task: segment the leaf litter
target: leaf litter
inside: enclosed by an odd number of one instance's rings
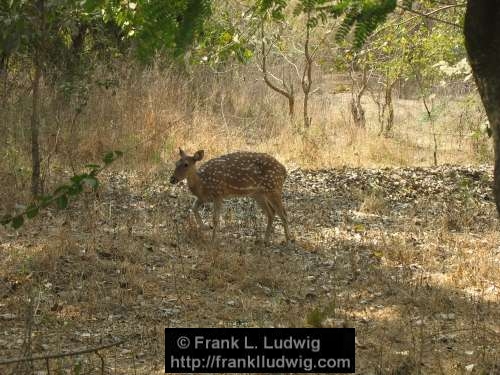
[[[286,246],[280,224],[275,226],[271,247],[255,241],[256,233],[262,237],[266,220],[249,198],[226,201],[218,243],[210,243],[210,233],[199,231],[188,210],[194,200],[185,186],[169,186],[165,170],[144,177],[134,172],[109,172],[97,197],[89,195],[66,211],[46,212],[12,236],[12,231],[0,229],[0,321],[4,321],[0,335],[0,353],[6,358],[21,356],[28,299],[35,298],[33,352],[56,352],[125,337],[127,343],[106,353],[106,364],[111,373],[159,373],[163,371],[163,328],[176,326],[203,327],[356,327],[357,374],[434,372],[459,373],[482,370],[488,374],[498,370],[500,323],[500,239],[492,191],[491,167],[440,166],[431,168],[290,170],[283,195],[296,242]],[[202,210],[203,219],[210,224],[211,207]],[[88,369],[96,365],[90,357],[82,359]]]

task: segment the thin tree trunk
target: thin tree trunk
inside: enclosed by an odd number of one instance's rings
[[[293,84],[291,84],[289,88],[285,83],[284,76],[282,82],[284,89],[278,87],[272,83],[268,76],[269,74],[267,67],[267,55],[270,50],[266,51],[265,40],[264,21],[262,21],[261,26],[261,42],[262,64],[262,70],[264,81],[266,85],[276,92],[284,96],[288,99],[289,113],[290,120],[294,118],[294,111],[295,97]]]
[[[351,112],[354,123],[355,126],[361,128],[365,128],[366,124],[365,112],[361,104],[361,97],[358,95],[354,95],[351,99]]]
[[[30,125],[31,141],[31,154],[32,164],[31,187],[31,194],[35,197],[42,193],[40,159],[39,135],[40,119],[40,84],[42,72],[42,59],[41,55],[43,47],[43,43],[45,26],[45,13],[44,0],[38,0],[36,6],[39,13],[40,21],[40,29],[41,37],[38,44],[35,48],[33,59],[34,73],[32,84],[32,109]]]
[[[360,86],[356,85],[356,80],[353,68],[351,71],[352,88],[351,91],[351,112],[355,126],[362,128],[366,127],[365,111],[362,105],[361,100],[367,87],[367,69],[366,64],[363,68],[362,76]]]
[[[392,99],[392,90],[395,82],[393,83],[387,82],[387,85],[385,91],[385,107],[387,111],[387,113],[385,119],[385,128],[384,132],[386,136],[388,136],[392,130],[394,122],[394,109]]]
[[[498,213],[500,213],[500,92],[500,39],[500,3],[494,0],[469,0],[467,4],[464,27],[465,43],[473,73],[480,95],[488,117],[493,136],[495,157],[494,178],[494,194]]]
[[[308,110],[309,96],[311,88],[312,82],[312,68],[313,60],[309,50],[310,37],[310,33],[311,27],[309,23],[310,19],[310,10],[307,14],[306,27],[306,36],[304,49],[305,59],[305,65],[303,74],[302,79],[302,88],[304,93],[303,108],[304,127],[309,128],[313,119],[309,117]]]
[[[0,59],[0,79],[2,87],[1,99],[1,108],[5,108],[6,107],[7,99],[8,93],[7,95],[8,81],[8,58],[4,55],[2,55]]]
[[[308,111],[308,105],[309,97],[308,92],[304,94],[303,109],[304,124],[305,128],[306,128],[310,127],[312,120],[309,116]]]
[[[35,197],[39,195],[41,191],[40,161],[39,142],[39,131],[40,117],[39,113],[40,93],[39,91],[40,87],[41,69],[38,56],[35,56],[34,67],[34,76],[32,84],[32,111],[30,124],[31,138],[31,153],[32,165],[31,188],[32,195]]]
[[[289,112],[289,117],[291,118],[295,117],[294,116],[295,99],[293,93],[288,96]]]
[[[0,104],[0,112],[6,113],[7,106],[8,92],[7,94],[8,88],[8,60],[6,56],[2,56],[0,60],[0,79],[1,83]],[[8,132],[7,119],[4,117],[0,117],[0,131],[3,136],[3,144],[7,145],[8,136]]]

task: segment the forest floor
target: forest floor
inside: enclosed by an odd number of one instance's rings
[[[281,224],[276,221],[272,245],[267,247],[255,242],[255,232],[263,232],[266,220],[249,199],[227,201],[218,243],[211,244],[209,233],[198,231],[188,210],[193,199],[185,186],[169,186],[167,171],[148,176],[116,171],[106,176],[97,198],[92,194],[70,204],[71,208],[64,211],[49,210],[17,231],[0,227],[0,360],[31,354],[56,353],[96,346],[123,339],[125,343],[98,353],[49,361],[51,373],[62,367],[70,373],[98,373],[103,360],[106,374],[162,374],[164,370],[164,327],[356,327],[356,374],[500,374],[500,230],[491,193],[491,167],[440,167],[430,168],[290,170],[283,196],[296,242],[285,246]],[[22,374],[27,364],[0,366],[0,374]],[[47,374],[47,362],[34,362],[36,374]],[[210,220],[210,206],[202,212],[205,220]]]

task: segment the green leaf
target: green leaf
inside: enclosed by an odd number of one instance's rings
[[[90,176],[83,179],[83,183],[87,184],[88,185],[94,189],[96,189],[97,188],[99,183],[97,179],[98,178],[92,177],[94,176]]]
[[[83,180],[89,176],[89,174],[85,173],[84,174],[76,175],[75,175],[71,177],[71,181],[75,184],[80,184]]]
[[[77,184],[75,184],[69,189],[67,193],[69,196],[73,196],[77,195],[82,192],[83,188],[82,187],[78,182]]]
[[[60,195],[56,200],[57,205],[59,209],[65,209],[68,205],[68,199],[67,195]]]
[[[114,158],[114,154],[113,152],[109,152],[107,153],[106,153],[102,160],[107,165],[108,165],[113,162]]]
[[[254,55],[253,51],[249,49],[245,49],[244,51],[244,55],[245,59],[249,60],[250,59],[251,59]]]
[[[12,224],[11,224],[14,229],[18,229],[19,228],[24,224],[24,217],[21,215],[17,216],[15,216],[12,220]]]
[[[46,207],[50,202],[53,197],[49,195],[44,195],[39,198],[40,202],[39,207],[42,208]]]
[[[12,220],[12,216],[7,214],[8,215],[4,215],[0,220],[0,224],[5,225],[9,224]]]
[[[54,194],[65,193],[72,187],[68,185],[62,185],[60,186],[54,190]]]
[[[82,3],[82,4],[84,8],[87,12],[92,12],[99,7],[103,6],[104,4],[103,5],[104,2],[100,0],[84,0]]]
[[[114,151],[111,151],[105,154],[103,158],[103,162],[107,165],[108,165],[117,159],[117,158],[122,156],[124,152],[117,150]]]
[[[27,217],[31,219],[38,215],[39,211],[39,208],[35,205],[30,205],[25,212]]]
[[[100,165],[96,164],[88,164],[84,166],[88,168],[89,168],[94,170],[100,168]]]

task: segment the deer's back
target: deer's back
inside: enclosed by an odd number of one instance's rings
[[[203,185],[203,191],[207,198],[212,199],[218,197],[249,195],[268,192],[277,191],[281,192],[286,176],[286,170],[284,166],[271,156],[263,153],[245,152],[236,152],[215,158],[208,161],[200,167],[198,173]]]

